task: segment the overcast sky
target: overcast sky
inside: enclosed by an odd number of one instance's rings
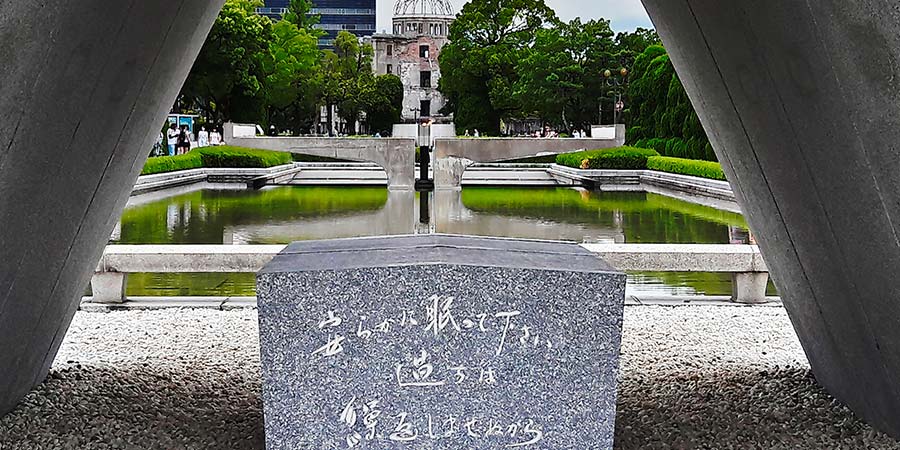
[[[547,4],[555,10],[561,19],[568,21],[576,17],[581,17],[584,21],[596,18],[606,18],[611,20],[612,28],[616,31],[631,31],[638,27],[652,28],[652,25],[642,5],[640,0],[545,0]],[[378,31],[390,30],[395,0],[378,0]],[[450,0],[457,12],[467,0]]]

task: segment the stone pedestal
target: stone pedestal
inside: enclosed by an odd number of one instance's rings
[[[558,449],[612,449],[617,377],[624,297],[625,278],[585,249],[573,244],[431,235],[427,236],[360,239],[298,243],[291,245],[258,275],[258,287],[267,449],[461,449],[549,448]]]

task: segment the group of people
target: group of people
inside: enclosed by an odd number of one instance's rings
[[[171,156],[181,155],[187,153],[191,150],[193,140],[188,125],[181,125],[181,127],[172,122],[167,129],[165,136],[161,132],[153,155],[162,156],[166,155]],[[196,147],[201,148],[211,146],[221,145],[222,141],[220,133],[215,130],[211,132],[207,131],[205,127],[201,127],[196,137]],[[164,138],[167,145],[164,146]],[[166,151],[163,154],[164,147]]]
[[[168,156],[172,156],[184,154],[190,151],[191,147],[190,133],[187,125],[182,125],[180,130],[176,123],[172,123],[167,131]]]

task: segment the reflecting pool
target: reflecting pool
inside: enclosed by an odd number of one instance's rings
[[[441,192],[421,195],[409,192],[389,192],[383,188],[353,187],[270,187],[257,192],[226,185],[200,185],[196,187],[132,197],[111,239],[112,244],[282,244],[302,240],[419,233],[443,233],[592,242],[639,243],[747,243],[747,225],[741,215],[655,193],[639,192],[596,192],[567,188],[467,188],[461,192]],[[128,296],[235,296],[254,295],[253,274],[134,274],[129,277]],[[678,274],[636,273],[629,276],[629,289],[636,293],[725,295],[730,293],[730,276],[726,274]]]

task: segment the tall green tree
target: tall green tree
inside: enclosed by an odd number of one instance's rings
[[[262,57],[262,69],[263,75],[260,92],[265,112],[264,124],[273,126],[278,130],[289,130],[295,133],[300,133],[310,128],[318,116],[317,103],[321,81],[320,67],[321,53],[318,48],[318,37],[286,20],[281,20],[273,26],[273,38],[270,42],[268,50]]]
[[[442,75],[439,88],[448,101],[443,112],[454,114],[458,129],[478,129],[485,134],[499,134],[501,119],[521,114],[521,106],[514,98],[515,85],[518,80],[517,64],[523,54],[534,42],[537,33],[547,27],[556,25],[558,20],[553,10],[546,5],[543,0],[472,0],[465,5],[450,29],[450,42],[442,49],[440,60]]]
[[[370,44],[360,44],[357,36],[342,30],[335,39],[334,50],[326,50],[323,60],[323,99],[328,111],[328,123],[332,123],[333,114],[336,106],[340,118],[346,123],[346,128],[340,131],[349,134],[357,134],[356,125],[365,106],[366,94],[374,79],[372,64],[374,50]],[[330,134],[335,130],[329,130]]]
[[[310,14],[314,6],[312,1],[308,0],[291,0],[289,4],[288,12],[283,16],[283,20],[295,25],[299,29],[313,30],[315,25],[320,22],[320,16],[315,14]],[[324,34],[321,30],[317,30],[319,35]]]
[[[638,146],[656,149],[663,155],[715,161],[716,157],[699,120],[664,48],[658,44],[649,47],[635,59],[628,90],[632,105],[629,111],[630,126],[627,135],[628,142]]]
[[[393,124],[399,123],[401,119],[404,95],[404,89],[401,79],[395,75],[377,75],[367,92],[364,108],[370,133],[389,134],[392,130]]]
[[[256,14],[256,8],[263,5],[259,0],[227,0],[221,12],[216,20],[183,88],[181,97],[183,102],[196,108],[210,121],[218,123],[228,120],[256,122],[259,117],[258,95],[261,88],[262,56],[267,52],[269,44],[273,37],[272,23],[269,19]]]
[[[534,45],[526,49],[517,66],[518,79],[514,99],[523,106],[523,115],[540,118],[546,123],[563,130],[588,129],[592,123],[596,123],[601,100],[610,97],[611,92],[603,76],[604,69],[618,65],[618,50],[613,39],[613,33],[607,20],[593,20],[583,24],[580,19],[554,27],[537,30]]]

